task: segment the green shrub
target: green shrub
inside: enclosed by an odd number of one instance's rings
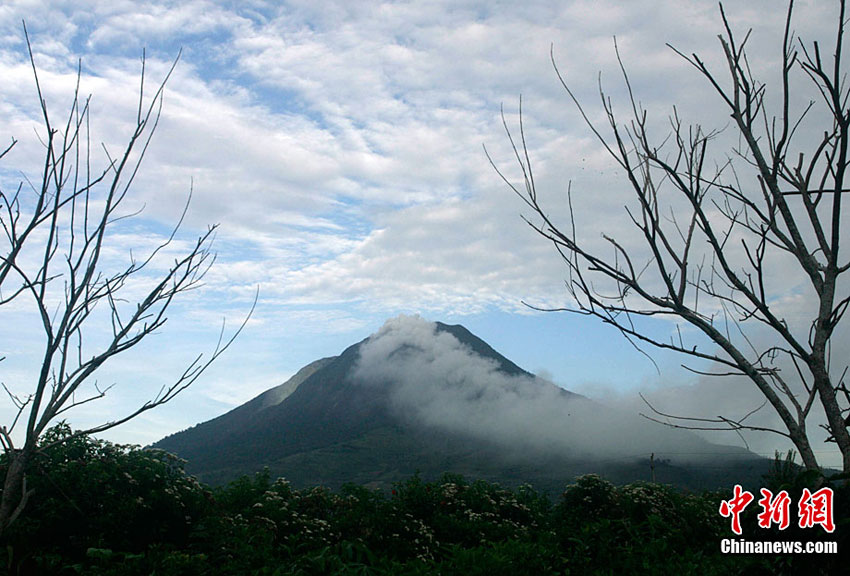
[[[115,444],[85,436],[75,436],[64,422],[46,432],[41,441],[46,449],[38,455],[28,472],[28,485],[33,491],[24,513],[4,537],[19,559],[34,548],[79,558],[89,549],[104,549],[139,552],[156,543],[165,543],[178,547],[186,545],[195,522],[209,512],[211,494],[183,470],[183,461],[168,453]]]
[[[639,483],[618,487],[597,475],[581,476],[568,486],[553,507],[549,499],[528,486],[511,489],[450,474],[430,483],[416,475],[384,492],[349,484],[336,493],[323,488],[296,489],[283,479],[272,480],[268,470],[241,478],[211,493],[184,472],[182,461],[165,453],[75,436],[62,424],[45,437],[45,441],[66,440],[47,450],[33,465],[31,484],[36,490],[26,514],[6,536],[0,554],[13,573],[58,574],[192,576],[223,575],[352,575],[645,574],[827,573],[837,567],[835,558],[721,556],[720,539],[729,536],[729,521],[718,514],[718,505],[729,493],[687,494],[659,484]],[[757,529],[751,516],[752,538],[838,539],[845,544],[849,509],[843,478],[834,478],[837,528],[835,535]],[[795,490],[812,481],[809,475],[790,476],[788,467],[781,467],[775,479]],[[754,516],[756,505],[745,512]]]

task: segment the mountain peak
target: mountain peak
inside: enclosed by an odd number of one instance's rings
[[[453,325],[425,320],[418,315],[406,315],[402,314],[386,321],[380,329],[360,344],[370,350],[376,348],[381,349],[388,360],[392,351],[403,349],[410,351],[414,350],[419,354],[427,354],[435,358],[451,350],[462,349],[466,353],[494,362],[498,370],[512,376],[534,377],[531,373],[527,372],[493,349],[490,345],[463,326],[458,324]],[[363,363],[363,351],[361,347],[360,354]]]
[[[619,413],[538,378],[511,362],[466,328],[404,315],[389,319],[377,332],[335,356],[311,363],[289,380],[222,416],[160,441],[157,446],[189,460],[187,468],[209,482],[220,482],[267,466],[298,484],[385,483],[400,480],[418,470],[436,474],[449,471],[507,482],[565,483],[576,473],[601,471],[599,466],[625,470],[650,454],[709,452],[714,446],[687,432],[669,430],[633,415]]]

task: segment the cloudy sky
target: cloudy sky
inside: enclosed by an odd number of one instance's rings
[[[82,63],[81,93],[90,94],[95,163],[106,161],[99,144],[118,149],[132,131],[144,50],[148,97],[180,52],[180,59],[166,89],[161,121],[127,206],[145,210],[112,239],[113,255],[142,251],[177,221],[191,185],[194,196],[176,248],[187,245],[210,224],[221,224],[214,244],[218,258],[203,287],[176,305],[164,330],[136,351],[104,368],[100,383],[119,383],[107,399],[79,411],[79,423],[122,412],[153,394],[197,354],[212,349],[224,318],[230,330],[248,310],[257,287],[260,295],[256,311],[241,338],[200,381],[171,404],[106,435],[111,439],[143,444],[215,416],[280,383],[310,361],[330,355],[376,331],[386,319],[404,313],[465,325],[519,365],[570,389],[630,403],[640,388],[683,409],[747,410],[756,397],[705,388],[671,356],[656,354],[657,368],[611,329],[576,315],[532,313],[522,302],[546,307],[569,305],[563,290],[565,271],[555,252],[522,222],[523,207],[491,168],[482,146],[511,179],[519,176],[500,119],[501,106],[514,129],[521,94],[525,131],[539,186],[555,215],[563,214],[563,192],[571,181],[581,234],[594,241],[602,231],[619,232],[628,199],[621,176],[585,126],[560,85],[549,57],[550,47],[563,75],[598,120],[598,78],[625,110],[613,41],[614,36],[638,96],[661,133],[674,103],[684,120],[725,127],[729,118],[696,73],[664,44],[700,54],[720,71],[718,7],[714,1],[409,2],[327,1],[13,1],[0,4],[0,144],[20,140],[0,168],[4,191],[26,177],[37,180],[40,162],[38,105],[21,22],[25,19],[49,111],[61,116],[70,104],[78,62]],[[736,31],[752,28],[753,67],[774,75],[784,15],[771,0],[727,3],[728,16]],[[0,325],[5,356],[2,380],[15,390],[24,390],[40,345],[38,331],[14,310]],[[829,38],[836,19],[830,2],[799,2],[796,29],[801,36]],[[661,337],[674,332],[675,326],[656,321],[646,328]],[[770,454],[770,441],[753,444]]]

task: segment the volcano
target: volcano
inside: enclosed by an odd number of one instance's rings
[[[165,438],[153,445],[187,459],[187,470],[208,483],[220,484],[265,468],[299,486],[324,485],[334,489],[347,482],[383,488],[417,473],[428,479],[450,472],[510,485],[529,483],[544,491],[559,491],[577,475],[597,472],[618,483],[650,479],[691,488],[711,488],[753,482],[767,469],[767,461],[741,448],[713,444],[687,431],[673,430],[631,414],[622,413],[531,374],[510,361],[464,327],[404,316],[389,320],[378,332],[333,357],[320,359],[302,368],[291,379],[221,416]]]

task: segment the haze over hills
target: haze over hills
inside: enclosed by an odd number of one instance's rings
[[[268,466],[272,472],[302,486],[322,484],[335,488],[348,481],[382,487],[418,472],[429,478],[449,472],[510,484],[531,483],[544,490],[559,490],[578,474],[597,472],[620,482],[651,479],[697,488],[757,480],[767,462],[740,448],[712,444],[687,431],[670,429],[637,416],[620,412],[538,378],[514,364],[462,326],[429,322],[417,317],[402,316],[389,320],[377,333],[345,350],[339,356],[321,359],[304,367],[286,383],[269,390],[227,414],[165,438],[153,445],[188,459],[187,469],[209,483],[221,483]],[[652,472],[650,468],[650,454],[655,454]]]

